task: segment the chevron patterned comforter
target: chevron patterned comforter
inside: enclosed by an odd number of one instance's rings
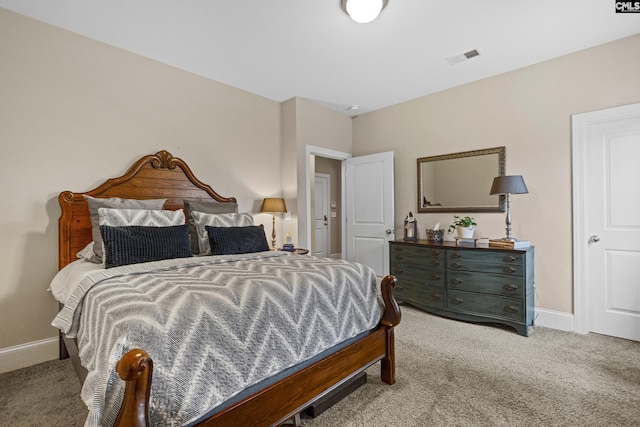
[[[281,252],[262,252],[254,254],[178,259],[119,267],[92,273],[78,283],[69,300],[52,324],[71,337],[77,337],[82,362],[89,372],[82,390],[82,398],[90,409],[86,426],[113,425],[124,388],[114,369],[116,362],[128,349],[144,348],[154,360],[154,372],[149,416],[153,425],[173,426],[189,424],[247,388],[288,368],[310,359],[315,355],[378,325],[382,312],[374,272],[366,266],[341,260],[303,256]]]

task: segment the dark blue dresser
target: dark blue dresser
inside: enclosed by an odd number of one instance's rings
[[[398,241],[390,241],[390,273],[397,277],[400,289],[393,291],[396,300],[439,315],[464,321],[503,324],[515,328],[520,335],[528,336],[534,321],[534,247],[519,250],[468,245],[457,245],[453,242],[431,243],[425,240],[419,240],[414,242]]]

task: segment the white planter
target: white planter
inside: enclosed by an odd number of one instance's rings
[[[469,239],[473,238],[475,228],[476,227],[473,226],[469,227],[457,227],[457,233],[459,238],[464,238]]]

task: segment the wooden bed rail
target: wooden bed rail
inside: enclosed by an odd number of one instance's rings
[[[251,420],[251,425],[277,425],[303,410],[309,404],[322,392],[380,360],[382,381],[388,384],[395,384],[395,356],[394,327],[400,323],[401,313],[392,291],[397,285],[397,279],[390,274],[381,281],[381,295],[385,304],[385,308],[379,325],[374,332],[320,361],[229,408],[198,424],[204,426],[222,425],[227,427],[248,425],[246,420]],[[123,402],[115,424],[116,427],[142,427],[149,426],[148,412],[153,364],[151,357],[143,350],[135,349],[126,353],[116,365],[117,374],[126,382]],[[297,382],[305,385],[305,390],[298,390],[292,386],[296,380],[296,375],[305,380]],[[286,409],[283,405],[291,406]]]

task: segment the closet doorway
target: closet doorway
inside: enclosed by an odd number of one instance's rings
[[[313,165],[315,185],[311,188],[312,194],[311,200],[312,202],[311,211],[314,217],[311,247],[315,256],[338,258],[342,258],[342,229],[341,225],[342,209],[341,203],[342,197],[342,161],[315,155]]]

